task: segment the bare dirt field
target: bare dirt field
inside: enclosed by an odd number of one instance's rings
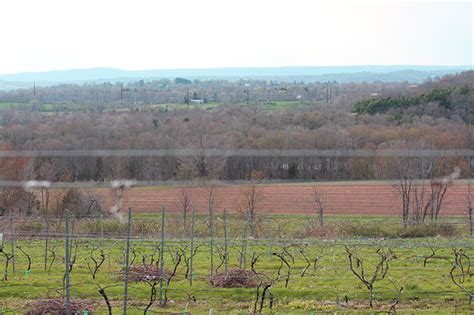
[[[318,183],[317,186],[325,190],[327,202],[326,214],[347,215],[399,215],[401,200],[391,183],[383,182],[332,182],[330,183]],[[188,190],[192,197],[192,203],[199,212],[207,211],[207,200],[208,188],[198,187],[138,187],[126,191],[123,196],[123,208],[132,207],[133,211],[150,213],[160,211],[162,204],[169,212],[178,212],[183,189]],[[287,214],[304,213],[312,208],[312,193],[314,185],[306,183],[296,183],[294,184],[267,184],[258,186],[257,209],[263,213],[282,213]],[[215,186],[217,205],[218,209],[227,208],[229,212],[240,211],[245,208],[247,187],[242,185]],[[460,180],[449,187],[441,215],[461,215],[466,213],[467,183]],[[98,189],[99,194],[104,197],[106,206],[110,206],[112,202],[112,193],[110,189]]]

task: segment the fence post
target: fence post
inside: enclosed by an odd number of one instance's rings
[[[131,212],[131,207],[129,207],[128,210],[128,217],[127,232],[126,247],[125,268],[124,291],[124,295],[123,314],[126,315],[127,313],[127,306],[128,294],[129,262],[130,241],[131,233],[131,219],[132,221]]]
[[[193,281],[193,257],[194,245],[195,225],[195,209],[193,206],[192,211],[192,217],[191,236],[190,253],[189,272],[190,287],[192,287]]]
[[[12,260],[12,272],[14,273],[16,272],[15,265],[15,239],[14,228],[13,213],[13,209],[11,209],[9,213],[9,217],[10,233],[11,244]]]
[[[224,219],[223,217],[224,223],[223,222],[224,226],[224,270],[226,277],[228,273],[228,249],[227,230],[227,211],[225,207],[224,209]]]
[[[102,252],[103,254],[105,249],[104,240],[104,227],[103,222],[104,218],[103,216],[103,212],[101,212],[100,215],[100,221],[101,237],[101,244]]]
[[[66,301],[66,315],[70,315],[70,252],[69,231],[69,212],[66,208],[64,213],[65,219],[65,262],[66,268],[65,273],[66,271],[65,279]]]
[[[47,269],[48,252],[49,240],[49,219],[47,213],[46,216],[46,225],[45,242],[44,260],[44,271],[48,270]]]
[[[73,244],[73,240],[75,236],[75,222],[73,217],[73,220],[71,222],[71,227],[70,240],[69,250],[71,251],[71,249]],[[71,256],[70,254],[69,256]]]
[[[267,220],[269,223],[269,236],[268,234],[269,240],[269,255],[271,260],[273,260],[273,241],[272,224],[272,219],[271,217]]]
[[[164,217],[165,213],[165,209],[163,205],[162,207],[161,222],[161,236],[160,257],[160,297],[159,295],[160,300],[160,304],[162,307],[163,303],[163,288],[164,268],[164,255],[165,231],[165,227],[164,223],[165,223]]]
[[[212,211],[210,206],[209,208],[209,231],[210,241],[209,239],[210,245],[210,275],[212,278],[213,272],[213,264],[214,266],[213,259],[214,254],[213,247],[214,244],[213,239],[213,209]]]
[[[240,261],[240,269],[242,269],[242,265],[245,270],[246,268],[246,256],[247,246],[248,232],[249,214],[247,210],[247,212],[244,226],[244,230],[242,244],[242,253]]]

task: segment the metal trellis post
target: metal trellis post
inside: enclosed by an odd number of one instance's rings
[[[127,234],[126,247],[125,268],[124,292],[124,294],[123,314],[126,315],[127,311],[128,290],[129,266],[129,254],[130,248],[131,226],[131,222],[132,218],[131,213],[131,207],[129,207],[128,210],[128,217]]]

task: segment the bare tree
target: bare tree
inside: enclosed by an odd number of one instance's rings
[[[250,236],[255,236],[256,234],[257,209],[257,205],[259,194],[259,189],[255,183],[251,183],[245,188],[246,208],[246,213],[245,213],[248,226],[249,230]]]
[[[367,288],[369,292],[369,305],[371,309],[373,306],[373,298],[374,282],[384,279],[389,269],[390,265],[393,260],[397,258],[396,256],[390,248],[387,249],[379,248],[376,252],[379,257],[379,261],[371,275],[367,275],[364,266],[364,262],[363,258],[359,258],[355,250],[345,246],[349,261],[349,267],[352,272]]]
[[[411,217],[413,224],[420,224],[424,222],[426,215],[426,206],[427,206],[426,202],[427,194],[428,194],[426,182],[422,179],[421,184],[419,183],[414,184],[412,191],[413,199],[413,209]]]
[[[211,185],[207,187],[206,196],[206,201],[208,210],[209,218],[213,217],[214,212],[217,205],[218,200],[217,199],[217,190],[216,186],[212,185]]]
[[[399,179],[392,185],[398,193],[401,198],[401,207],[402,221],[405,228],[409,225],[410,215],[411,201],[412,195],[415,185],[415,179],[422,178],[426,175],[422,169],[420,161],[417,159],[397,158],[392,162],[395,164],[391,165],[396,173],[394,174]],[[394,146],[398,149],[400,148],[405,148],[405,145],[399,144],[399,143]]]
[[[180,163],[179,170],[181,177],[186,178],[191,178],[195,177],[205,179],[215,179],[220,175],[225,164],[226,156],[210,156],[206,154],[204,150],[208,149],[225,148],[227,143],[225,140],[224,133],[220,126],[211,121],[206,117],[202,116],[196,116],[188,120],[177,135],[177,141],[174,142],[178,149],[183,149],[188,150],[188,155],[178,157]]]
[[[180,211],[182,215],[182,222],[183,230],[186,235],[187,231],[187,217],[192,208],[192,196],[190,190],[186,188],[182,188],[181,191],[179,198],[180,207]]]
[[[32,164],[30,159],[24,158],[13,157],[11,158],[0,158],[0,177],[4,180],[19,180],[25,177],[26,169]],[[0,188],[0,216],[3,216],[7,211],[12,209],[18,202],[22,197],[24,190],[18,187],[10,187],[4,186]],[[10,150],[11,148],[7,146],[0,144],[0,150]]]
[[[257,233],[257,226],[258,218],[257,213],[259,204],[261,200],[261,189],[259,185],[261,180],[263,179],[263,173],[259,172],[253,172],[250,176],[249,184],[242,189],[242,193],[245,199],[244,211],[245,213],[246,223],[248,224],[249,232],[250,236],[254,237]]]
[[[446,195],[448,188],[460,175],[461,171],[459,167],[455,167],[454,172],[449,175],[445,176],[441,178],[431,180],[430,184],[431,190],[431,197],[429,203],[429,210],[430,210],[429,214],[432,221],[437,221],[439,215],[443,204],[445,200]]]
[[[412,192],[413,184],[413,180],[407,177],[403,177],[405,178],[400,179],[397,184],[394,184],[394,186],[397,190],[402,199],[402,218],[403,224],[405,228],[408,226],[410,213],[410,199]]]
[[[439,215],[447,192],[448,186],[447,184],[440,182],[432,182],[430,185],[431,191],[430,198],[427,209],[429,210],[429,215],[431,220],[433,221],[437,221]]]
[[[324,227],[324,214],[327,203],[326,192],[323,188],[320,188],[315,185],[313,188],[312,194],[313,200],[313,205],[318,217],[319,227],[322,228]]]

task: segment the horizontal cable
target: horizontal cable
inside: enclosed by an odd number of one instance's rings
[[[160,180],[150,181],[130,180],[130,184],[126,187],[143,187],[166,186],[208,187],[213,186],[238,185],[242,185],[257,184],[261,185],[280,184],[303,184],[328,185],[327,187],[334,185],[357,185],[358,182],[362,185],[378,185],[385,184],[388,186],[399,183],[400,179],[372,180],[353,180],[349,182],[343,180],[325,181],[317,181],[310,179],[305,180],[301,179],[295,180],[291,179],[237,180],[210,180],[197,179],[193,180]],[[0,180],[0,187],[21,187],[28,190],[32,189],[51,188],[114,188],[112,183],[125,181],[127,180],[98,181],[83,181],[61,182],[31,181]],[[429,180],[412,180],[413,184],[425,184],[429,187]],[[458,180],[454,181],[464,184],[468,184],[472,179]]]
[[[464,149],[436,150],[426,150],[422,149],[408,150],[364,150],[342,149],[320,150],[303,149],[289,150],[263,149],[241,149],[233,150],[211,149],[178,149],[174,150],[170,149],[120,149],[118,150],[38,150],[0,151],[0,158],[17,157],[194,157],[198,156],[213,157],[273,157],[278,158],[301,157],[402,157],[417,158],[466,157],[474,157],[474,150]]]

